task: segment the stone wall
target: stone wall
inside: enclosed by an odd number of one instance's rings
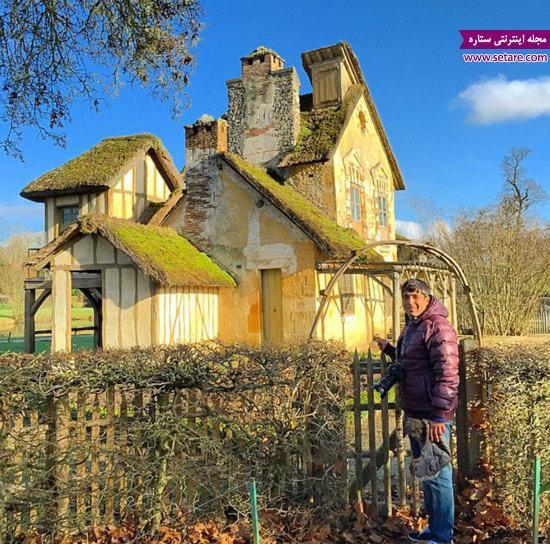
[[[278,157],[290,150],[295,145],[300,129],[299,90],[299,80],[294,68],[288,68],[267,73],[263,72],[251,72],[245,77],[227,81],[229,106],[227,116],[229,126],[228,135],[228,151],[238,154],[253,164],[265,164],[277,162]]]
[[[289,170],[290,176],[287,180],[287,183],[298,191],[314,204],[333,220],[336,221],[336,210],[334,190],[333,171],[331,163],[317,163],[307,165],[291,167]]]
[[[242,78],[227,80],[228,100],[228,109],[227,113],[228,129],[228,150],[233,153],[241,155],[243,149],[245,126],[245,90]]]

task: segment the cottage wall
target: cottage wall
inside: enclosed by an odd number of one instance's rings
[[[237,289],[220,289],[220,312],[219,335],[222,340],[258,343],[262,341],[262,299],[261,286],[262,270],[277,269],[281,271],[281,284],[283,320],[283,342],[292,342],[305,339],[315,314],[315,247],[307,236],[245,182],[231,168],[224,166],[223,171],[219,171],[215,159],[210,161],[205,169],[189,171],[186,180],[187,192],[185,204],[169,217],[168,225],[176,228],[226,268],[237,280]]]
[[[87,193],[45,198],[45,219],[46,241],[50,243],[60,232],[60,208],[67,206],[78,206],[78,216],[94,213],[100,213],[115,217],[139,220],[147,204],[151,202],[163,202],[170,196],[171,190],[163,175],[150,155],[146,155],[138,160],[125,172],[111,189]]]
[[[103,192],[98,192],[50,197],[45,199],[45,222],[46,242],[48,243],[58,235],[60,230],[59,223],[59,208],[66,206],[78,206],[79,210],[79,215],[84,215],[90,213],[107,213],[108,207],[107,191]]]
[[[361,97],[350,117],[337,145],[331,162],[334,173],[335,186],[336,218],[340,225],[353,228],[366,240],[374,240],[395,239],[394,188],[392,173],[387,156],[374,125],[364,97]],[[350,194],[352,183],[360,187],[361,195],[362,220],[358,222],[352,219],[350,203]],[[378,220],[378,195],[386,197],[387,209],[387,226],[382,225]],[[396,252],[394,247],[382,248],[377,249],[388,260],[395,260]]]
[[[237,289],[220,289],[220,310],[219,336],[223,341],[263,342],[266,326],[261,310],[268,294],[262,292],[262,275],[264,270],[280,270],[280,286],[282,302],[282,343],[289,344],[306,340],[315,316],[319,301],[319,292],[330,276],[325,274],[318,278],[315,264],[327,259],[301,230],[230,168],[225,165],[219,171],[215,160],[211,160],[207,168],[189,170],[186,180],[187,190],[185,205],[171,215],[168,222],[218,261],[238,280]],[[366,331],[384,332],[383,295],[368,282],[366,288],[358,284],[354,291],[356,315],[346,317],[346,334],[343,335],[342,320],[337,308],[339,296],[329,305],[328,312],[318,330],[318,337],[345,341],[347,346],[365,348],[373,336],[366,337]]]
[[[70,314],[71,272],[100,271],[102,276],[103,314],[102,335],[104,348],[118,348],[192,342],[216,338],[218,334],[218,288],[198,287],[165,287],[154,285],[132,262],[128,256],[114,247],[102,237],[95,234],[82,237],[58,253],[54,258],[51,269],[53,286],[54,314],[55,318],[53,330],[52,350],[65,351],[70,350]]]
[[[157,287],[155,292],[156,320],[156,343],[161,344],[188,343],[216,338],[218,334],[218,288],[196,287]]]
[[[317,328],[317,336],[323,339],[343,342],[348,349],[355,348],[362,350],[367,350],[376,333],[386,338],[391,327],[390,317],[387,313],[386,296],[382,287],[370,278],[359,274],[347,274],[345,281],[341,276],[330,296],[324,315]],[[325,289],[333,274],[319,273],[317,277],[317,290]]]
[[[314,163],[316,164],[301,165],[290,167],[289,172],[290,177],[287,179],[287,183],[311,201],[331,219],[336,222],[336,201],[334,175],[334,170],[330,163]]]
[[[143,159],[138,160],[119,180],[112,188],[108,190],[109,208],[108,214],[112,217],[139,220],[148,202],[162,202],[168,199],[171,193],[169,186],[150,155],[146,155]]]

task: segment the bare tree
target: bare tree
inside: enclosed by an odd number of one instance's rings
[[[529,177],[524,163],[531,151],[525,148],[512,148],[504,158],[501,164],[504,182],[500,205],[514,218],[516,223],[521,223],[524,219],[530,207],[548,198],[544,190],[539,184]]]
[[[528,177],[524,163],[530,151],[513,149],[503,160],[504,190],[496,204],[482,209],[465,211],[455,221],[453,229],[439,228],[437,232],[437,243],[452,254],[462,266],[470,282],[482,316],[484,333],[488,334],[509,335],[525,334],[540,302],[541,295],[550,288],[550,228],[528,212],[534,203],[543,198],[544,194],[538,185]]]
[[[24,127],[36,128],[42,137],[49,138],[62,145],[66,142],[61,128],[70,120],[69,106],[75,98],[87,100],[94,109],[98,109],[104,93],[115,92],[125,81],[149,86],[155,96],[172,100],[174,112],[179,109],[188,80],[193,60],[192,49],[199,36],[200,28],[199,17],[201,13],[199,0],[86,0],[34,1],[4,0],[0,6],[0,89],[1,117],[8,125],[7,133],[0,142],[6,152],[22,158],[19,145]]]
[[[24,263],[28,258],[28,249],[31,247],[36,247],[40,245],[42,240],[42,235],[33,233],[22,233],[11,236],[0,248],[0,292],[6,296],[13,313],[13,317],[16,323],[22,322],[24,315],[24,284],[25,276]]]

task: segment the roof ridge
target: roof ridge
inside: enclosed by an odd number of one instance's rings
[[[136,135],[115,136],[102,139],[92,147],[72,158],[56,168],[52,169],[35,179],[25,186],[20,195],[28,199],[36,201],[43,201],[47,196],[63,194],[70,194],[100,190],[104,190],[110,187],[117,181],[124,169],[136,156],[145,150],[152,149],[172,189],[183,186],[182,176],[174,165],[172,158],[158,137],[149,133],[141,133]]]

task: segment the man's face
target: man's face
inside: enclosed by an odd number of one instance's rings
[[[410,317],[417,317],[421,315],[426,309],[430,301],[430,297],[416,290],[412,292],[406,292],[402,293],[402,301],[403,307],[406,313]]]

